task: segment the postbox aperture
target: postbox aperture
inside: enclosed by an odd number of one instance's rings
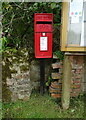
[[[52,35],[53,27],[52,29],[53,21],[53,14],[49,13],[36,13],[34,16],[34,34],[35,36],[34,40],[35,38],[34,44],[35,42],[35,58],[52,58]]]

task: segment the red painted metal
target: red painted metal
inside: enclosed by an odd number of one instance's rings
[[[51,13],[38,13],[34,14],[34,37],[35,35],[34,40],[35,38],[34,42],[35,46],[34,44],[35,48],[35,58],[52,58],[52,38],[53,34],[52,36],[53,26],[52,28],[53,22],[53,14]]]
[[[52,32],[52,24],[36,24],[36,28],[35,31],[37,32],[41,31],[39,32]]]

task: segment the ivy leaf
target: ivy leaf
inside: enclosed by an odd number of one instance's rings
[[[51,3],[51,7],[53,10],[56,6],[56,3]]]

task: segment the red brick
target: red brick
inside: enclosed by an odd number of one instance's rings
[[[75,78],[77,79],[79,79],[83,76],[80,75],[76,75]]]
[[[70,93],[71,98],[72,97],[75,97],[79,95],[79,93]]]
[[[70,61],[73,62],[74,60],[74,56],[70,56]]]
[[[49,92],[51,93],[55,92],[53,93],[61,93],[61,89],[55,89],[51,87],[49,87]]]
[[[79,84],[74,85],[76,84],[72,85],[72,88],[80,88],[82,86]]]
[[[58,73],[52,73],[52,79],[60,79],[61,77],[62,76]]]
[[[73,89],[70,89],[71,94],[73,91]]]
[[[82,69],[77,69],[75,73],[78,73],[76,74],[81,73],[82,73]]]
[[[78,56],[77,64],[83,64],[84,60],[84,57],[82,56]]]
[[[60,84],[56,85],[58,84],[51,84],[52,89],[53,88],[57,88],[61,89],[62,87],[62,85]]]
[[[79,93],[80,93],[81,89],[79,88],[77,89],[73,89],[74,92]]]
[[[73,84],[73,80],[71,80],[71,84]]]
[[[79,80],[74,80],[73,83],[81,83],[81,81]]]
[[[54,98],[60,98],[61,96],[61,94],[56,94],[52,93],[51,96]]]

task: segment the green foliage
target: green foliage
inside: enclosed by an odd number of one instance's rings
[[[49,75],[48,80],[46,83],[46,86],[49,86],[52,80],[52,77],[50,76]]]
[[[58,50],[53,53],[61,60],[65,59],[64,58],[64,53],[61,51]]]
[[[2,37],[1,40],[2,45],[2,49],[5,50],[6,45],[7,47],[7,42],[8,42],[6,37]]]
[[[54,15],[54,38],[53,51],[55,51],[59,45],[58,46],[59,41],[59,37],[61,20],[61,3],[47,2],[8,2],[3,2],[2,5],[2,14],[3,18],[2,21],[4,37],[2,37],[2,41],[3,41],[2,45],[2,49],[4,50],[8,48],[14,48],[19,49],[21,47],[25,47],[29,49],[29,52],[33,54],[34,52],[33,45],[34,47],[34,13],[53,13]]]
[[[51,7],[52,9],[56,8],[56,3],[51,3]]]
[[[17,51],[17,49],[16,48],[12,48],[8,46],[9,43],[7,38],[5,36],[1,38],[0,41],[0,42],[2,46],[0,49],[0,52],[6,52],[4,51],[9,50],[9,52],[11,52],[16,53]]]
[[[0,120],[2,119],[2,103],[0,101]]]

